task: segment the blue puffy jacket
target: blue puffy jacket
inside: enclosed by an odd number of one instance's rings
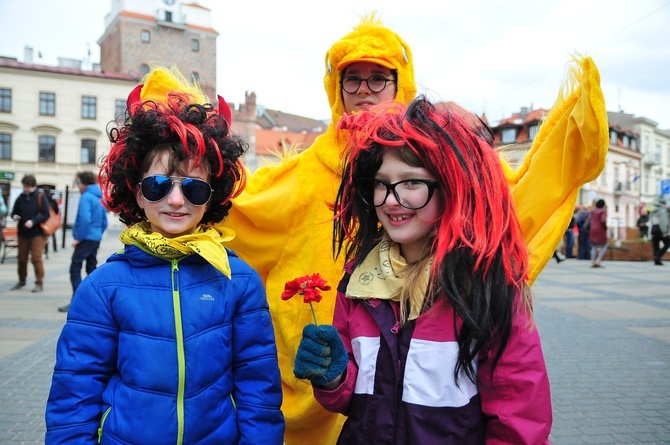
[[[103,233],[106,229],[108,224],[107,217],[107,212],[101,202],[102,194],[98,184],[92,184],[87,186],[81,196],[75,221],[73,228],[73,238],[78,241],[101,241]]]
[[[272,324],[262,283],[257,273],[229,251],[233,280],[229,279],[196,254],[172,261],[150,255],[134,246],[125,246],[125,253],[115,254],[83,280],[76,292],[58,343],[56,362],[46,412],[46,444],[94,444],[100,438],[102,444],[282,444],[284,423],[281,411],[281,384]]]

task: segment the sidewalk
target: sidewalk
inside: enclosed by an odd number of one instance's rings
[[[551,383],[554,418],[551,440],[553,445],[608,444],[670,444],[670,261],[664,266],[655,266],[650,262],[606,261],[604,269],[590,269],[590,262],[571,259],[557,265],[552,259],[534,285],[536,320],[540,330]],[[8,290],[17,281],[15,256],[0,265],[0,444],[40,444],[44,442],[44,408],[49,389],[56,341],[66,316],[56,308],[70,299],[69,266],[72,249],[69,245],[45,260],[46,275],[43,293],[33,294],[29,291],[34,277],[30,263],[27,288],[17,291]],[[112,227],[102,243],[98,258],[101,263],[121,246],[117,238],[119,230]]]

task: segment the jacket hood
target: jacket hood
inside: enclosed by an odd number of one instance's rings
[[[332,114],[332,123],[337,123],[344,113],[344,106],[340,90],[340,81],[341,69],[354,62],[369,61],[397,71],[397,89],[396,100],[405,104],[411,102],[416,95],[417,90],[415,82],[413,61],[411,50],[405,41],[397,34],[383,25],[374,13],[364,17],[354,30],[335,43],[327,52],[325,56],[326,69],[324,83]]]
[[[100,186],[97,184],[92,184],[88,186],[87,186],[83,193],[90,193],[94,195],[98,198],[102,198],[102,194]]]

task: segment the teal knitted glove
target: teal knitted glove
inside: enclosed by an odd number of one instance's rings
[[[298,379],[308,379],[316,386],[324,386],[334,380],[346,370],[348,359],[346,350],[337,330],[331,325],[318,325],[311,324],[305,326],[303,330],[303,337],[299,346],[295,361],[294,374]]]

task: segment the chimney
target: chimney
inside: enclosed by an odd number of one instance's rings
[[[31,64],[33,63],[33,48],[30,46],[25,46],[24,49],[24,63]]]

